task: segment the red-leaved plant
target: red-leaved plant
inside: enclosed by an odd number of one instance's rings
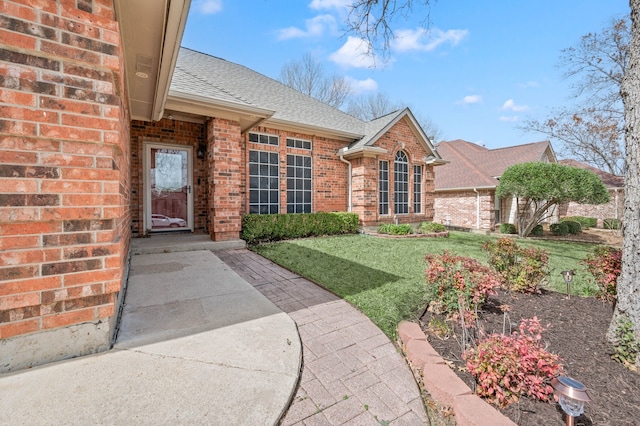
[[[548,401],[552,398],[553,390],[550,384],[550,380],[562,372],[562,367],[558,356],[549,352],[543,347],[541,334],[545,329],[540,323],[536,316],[530,319],[523,319],[519,326],[519,330],[509,336],[502,334],[492,334],[480,340],[477,346],[464,352],[463,357],[470,372],[475,378],[478,385],[476,389],[477,394],[493,404],[504,407],[524,396],[543,401]]]
[[[514,239],[510,238],[500,238],[494,242],[490,240],[481,246],[487,252],[489,259],[489,264],[500,274],[502,286],[512,291],[528,293],[540,293],[540,285],[544,279],[548,276],[548,254],[546,250],[535,248],[523,248],[517,245]]]
[[[450,318],[458,320],[462,314],[464,326],[470,328],[475,327],[476,307],[485,302],[488,295],[495,294],[495,290],[500,284],[499,278],[493,270],[472,258],[455,255],[448,251],[441,254],[426,254],[425,259],[429,264],[426,270],[426,280],[428,288],[431,292],[431,307],[438,313],[445,313]]]
[[[621,271],[621,263],[622,253],[620,249],[604,246],[598,246],[586,256],[582,262],[586,267],[588,271],[593,277],[599,289],[596,295],[600,299],[615,303],[617,296],[616,283]]]

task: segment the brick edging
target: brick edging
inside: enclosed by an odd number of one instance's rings
[[[481,398],[473,393],[469,387],[452,371],[442,358],[427,341],[426,336],[418,324],[407,321],[401,321],[398,326],[398,334],[401,347],[411,367],[416,373],[421,375],[425,389],[435,401],[442,405],[452,407],[458,426],[515,426],[513,422]]]

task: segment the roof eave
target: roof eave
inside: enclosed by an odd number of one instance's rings
[[[354,140],[360,139],[364,136],[362,134],[350,132],[318,126],[284,120],[272,117],[270,117],[261,124],[267,126],[272,125],[279,128],[286,129],[290,129],[310,134],[328,137],[350,142]]]
[[[496,189],[497,185],[495,186],[477,186],[459,187],[439,188],[435,187],[435,192],[449,192],[460,191],[477,190],[481,190]]]
[[[185,112],[200,114],[207,109],[211,110],[220,109],[235,113],[252,115],[263,118],[267,118],[275,114],[275,111],[250,105],[206,97],[171,89],[167,95],[166,109],[176,109]],[[193,107],[191,111],[183,109],[189,109],[189,105]]]

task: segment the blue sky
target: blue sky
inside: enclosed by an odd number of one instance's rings
[[[572,104],[570,80],[563,79],[558,63],[561,50],[576,45],[583,34],[600,31],[613,18],[625,16],[629,11],[628,0],[440,0],[431,5],[429,26],[425,24],[422,12],[395,22],[393,29],[397,36],[386,62],[359,54],[363,43],[341,30],[349,0],[193,0],[182,44],[186,47],[241,64],[277,80],[284,63],[301,59],[307,51],[320,60],[326,72],[345,76],[351,82],[353,90],[364,95],[382,92],[394,101],[411,107],[417,116],[428,116],[440,129],[445,140],[463,139],[495,148],[543,140],[545,136],[533,133],[524,133],[516,127],[526,118],[544,119],[554,108]]]

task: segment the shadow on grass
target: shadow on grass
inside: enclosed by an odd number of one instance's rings
[[[339,296],[343,298],[374,289],[403,279],[403,277],[372,268],[353,261],[332,255],[324,252],[293,244],[280,245],[277,249],[270,245],[257,246],[254,250],[259,254],[272,260],[290,270],[306,277]]]

